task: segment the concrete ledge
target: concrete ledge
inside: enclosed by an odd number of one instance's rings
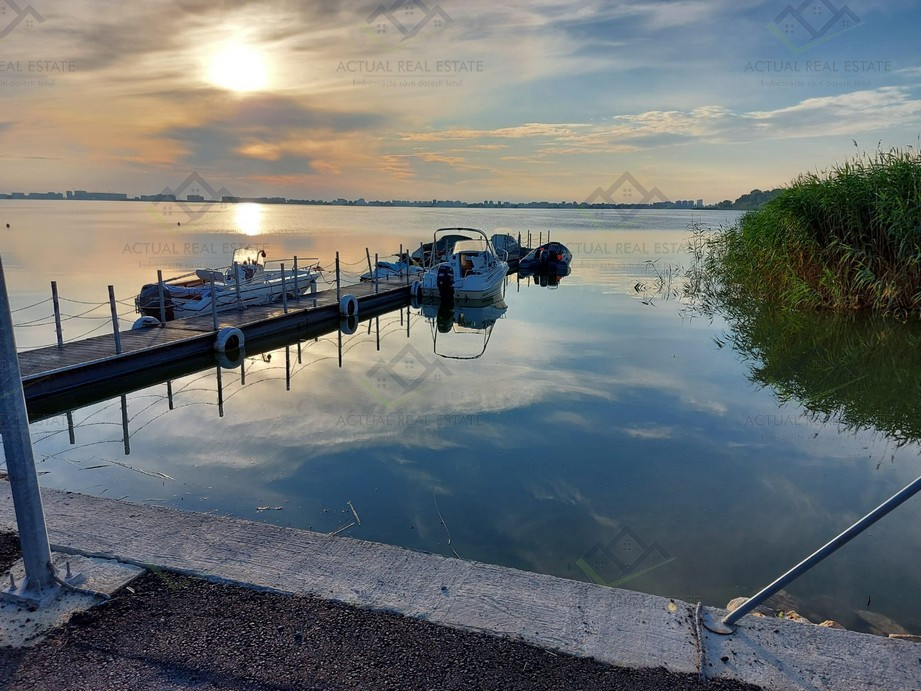
[[[705,631],[699,642],[692,605],[654,596],[407,550],[402,548],[223,517],[47,490],[43,494],[50,538],[57,550],[106,557],[142,566],[153,565],[193,575],[285,593],[308,594],[370,608],[386,610],[448,626],[515,638],[548,649],[631,668],[662,667],[674,672],[698,673],[701,651],[707,676],[731,678],[776,689],[921,689],[921,652],[917,644],[784,621],[746,617],[735,635],[721,638]],[[0,528],[15,529],[15,518],[8,485],[0,486]]]

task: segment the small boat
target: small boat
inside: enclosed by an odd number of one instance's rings
[[[378,261],[376,267],[373,272],[365,272],[360,278],[361,281],[384,280],[391,278],[401,278],[408,275],[412,277],[420,277],[424,272],[423,268],[412,263],[408,255],[404,254],[400,261],[394,262]]]
[[[441,262],[428,265],[421,282],[414,283],[414,290],[428,297],[437,296],[446,301],[455,300],[465,301],[487,299],[502,292],[508,270],[507,255],[505,251],[497,252],[488,237],[480,230],[469,228],[444,228],[436,231],[433,246],[437,247],[440,238],[461,231],[466,234],[463,239],[455,241],[451,253]]]
[[[265,270],[266,256],[264,251],[247,247],[234,250],[232,265],[223,269],[199,269],[192,273],[164,280],[162,286],[163,304],[166,320],[211,314],[213,304],[219,312],[242,306],[271,304],[282,299],[282,270]],[[320,277],[322,269],[317,265],[306,268],[299,268],[296,277],[293,268],[285,269],[284,290],[290,298],[301,297],[316,292],[316,280]],[[136,311],[145,317],[161,319],[160,283],[144,285],[135,300]]]
[[[424,267],[441,261],[452,252],[456,242],[463,240],[468,239],[467,235],[447,234],[435,240],[435,242],[423,244],[411,254],[411,260],[416,264]]]
[[[544,244],[532,250],[519,261],[519,269],[536,273],[546,272],[558,275],[568,275],[568,269],[572,259],[572,252],[561,243],[553,241]]]

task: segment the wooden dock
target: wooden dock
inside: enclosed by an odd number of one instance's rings
[[[210,315],[171,321],[163,326],[120,332],[121,354],[116,354],[114,333],[65,344],[24,351],[18,355],[25,394],[30,410],[48,406],[50,399],[83,398],[80,392],[88,387],[107,389],[124,380],[131,380],[131,389],[140,388],[146,380],[158,381],[194,366],[200,368],[214,363],[214,344],[217,333]],[[290,342],[301,334],[313,337],[339,328],[341,316],[335,288],[289,302],[287,314],[281,304],[247,307],[218,313],[218,328],[235,327],[244,334],[244,349],[248,354],[261,352],[260,348],[276,347],[279,340]],[[409,304],[410,288],[405,278],[367,282],[341,287],[341,295],[352,295],[358,300],[358,316],[360,320]]]

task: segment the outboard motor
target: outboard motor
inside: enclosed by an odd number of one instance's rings
[[[549,261],[551,256],[549,251],[545,248],[540,251],[539,256],[539,260],[541,265],[546,265]]]
[[[440,264],[438,268],[436,276],[436,284],[442,300],[452,300],[454,293],[454,276],[452,268],[449,264]]]
[[[160,309],[159,288],[159,284],[147,284],[142,287],[141,291],[136,299],[136,308],[138,312],[144,316],[154,317],[160,319],[161,313]],[[164,288],[164,296],[166,320],[169,321],[175,318],[171,296],[168,289]]]

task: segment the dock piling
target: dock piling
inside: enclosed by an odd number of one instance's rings
[[[68,433],[69,441],[70,445],[75,445],[75,433],[73,415],[70,411],[66,413],[66,418],[68,426]]]
[[[378,270],[376,275],[372,270],[372,279],[374,283],[375,293],[376,295],[379,291],[379,281],[380,275]],[[377,252],[375,255],[375,267],[378,267],[378,263],[379,259]]]
[[[51,599],[58,590],[50,549],[28,425],[28,417],[15,341],[11,311],[2,263],[0,258],[0,424],[9,482],[16,516],[26,576],[18,585],[4,590],[5,596],[41,605]]]
[[[283,313],[286,314],[288,313],[288,302],[286,282],[285,268],[285,264],[281,263],[280,267],[281,277],[282,300],[283,308]]]
[[[234,261],[233,266],[236,290],[236,295],[238,303],[239,308],[243,309],[243,305],[241,293],[241,280],[240,267],[238,263]]]
[[[218,332],[219,325],[217,313],[217,296],[215,288],[214,272],[211,272],[210,281],[211,309],[213,330]]]
[[[164,286],[162,270],[158,270],[157,274],[158,280],[158,290],[160,310],[160,327],[163,328],[166,322],[166,310],[164,290]],[[213,278],[212,280],[212,297],[213,295]]]
[[[52,295],[56,333],[57,343],[57,348],[63,348],[63,341],[61,317],[58,291],[56,281],[52,281],[51,284]]]
[[[339,303],[341,299],[341,284],[340,261],[340,256],[337,250],[335,259],[336,273],[336,295],[337,303]]]
[[[118,318],[117,306],[114,291],[114,286],[110,285],[108,287],[109,298],[113,327],[116,354],[120,355],[122,353],[122,349]]]
[[[296,255],[293,257],[294,285],[294,290],[295,300],[299,302],[300,296],[298,281],[298,258]]]
[[[123,434],[124,451],[126,456],[130,454],[130,443],[129,422],[127,406],[127,398],[124,394],[120,396],[121,402],[121,410]]]
[[[366,256],[369,269],[369,273],[370,273],[373,280],[374,270],[371,264],[369,249],[370,248],[366,247]]]

